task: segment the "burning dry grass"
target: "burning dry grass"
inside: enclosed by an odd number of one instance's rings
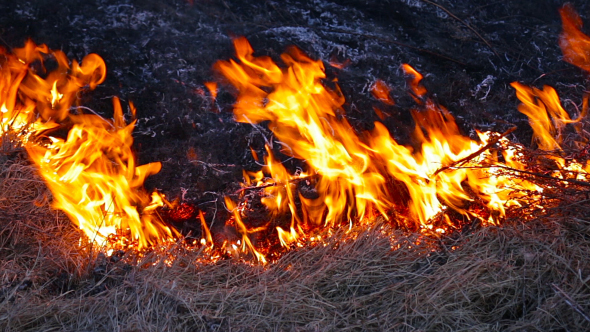
[[[355,240],[344,241],[342,234],[334,235],[326,246],[309,247],[289,252],[277,262],[266,267],[226,259],[213,263],[198,263],[199,253],[177,245],[167,249],[177,257],[170,266],[164,264],[161,252],[133,258],[131,253],[118,253],[110,257],[77,245],[81,235],[63,214],[49,210],[47,189],[26,161],[13,156],[2,158],[0,166],[0,326],[3,331],[170,331],[380,331],[389,330],[412,331],[506,331],[515,330],[538,331],[580,331],[590,329],[590,262],[588,258],[590,251],[590,201],[580,196],[571,204],[562,200],[558,206],[548,206],[548,214],[527,222],[509,220],[501,227],[479,227],[475,224],[452,237],[438,239],[387,229],[395,238],[393,243],[378,229],[365,231]]]
[[[590,198],[588,171],[587,99],[577,120],[572,120],[551,88],[533,89],[514,83],[523,113],[530,117],[539,150],[533,151],[504,139],[508,132],[483,145],[462,136],[448,111],[420,98],[426,92],[417,85],[421,75],[414,71],[412,88],[416,103],[427,107],[416,119],[416,135],[424,148],[440,133],[440,142],[469,143],[446,152],[439,160],[422,162],[414,157],[432,154],[427,150],[418,153],[396,143],[378,122],[370,143],[360,144],[342,115],[336,112],[344,101],[339,94],[325,90],[320,79],[325,77],[322,62],[309,59],[298,51],[282,57],[287,64],[301,59],[301,66],[284,71],[266,58],[253,58],[249,44],[237,52],[246,69],[232,61],[219,63],[219,68],[234,66],[238,74],[235,83],[254,95],[240,95],[235,112],[241,122],[273,121],[274,116],[255,118],[239,112],[258,105],[262,111],[284,110],[286,119],[305,105],[324,105],[317,114],[304,114],[295,119],[315,119],[303,130],[288,123],[289,133],[316,133],[304,147],[322,157],[332,144],[343,156],[328,152],[328,168],[316,167],[321,179],[337,174],[324,188],[317,183],[318,194],[332,190],[331,182],[342,184],[310,220],[333,226],[348,218],[351,230],[326,227],[317,243],[313,237],[281,241],[289,250],[270,264],[241,260],[236,246],[214,245],[211,237],[201,245],[185,243],[181,236],[174,244],[171,230],[163,241],[148,241],[124,251],[97,247],[96,237],[111,240],[119,235],[114,228],[104,236],[99,230],[104,226],[125,226],[123,214],[130,214],[136,222],[129,226],[135,239],[142,240],[142,227],[157,219],[156,207],[145,200],[124,198],[141,190],[144,177],[159,170],[159,165],[135,167],[131,135],[133,124],[126,125],[120,105],[115,101],[114,121],[105,121],[96,115],[70,114],[72,103],[59,104],[64,96],[55,80],[42,81],[41,97],[14,101],[31,91],[16,89],[24,77],[40,77],[19,58],[5,70],[6,78],[17,78],[7,107],[3,102],[4,124],[42,104],[52,111],[60,105],[61,115],[77,121],[66,140],[50,139],[58,147],[80,140],[91,146],[107,137],[119,137],[91,155],[101,157],[103,173],[92,170],[82,182],[66,188],[67,179],[80,177],[79,171],[94,163],[76,160],[75,174],[58,174],[64,163],[48,163],[53,148],[36,155],[36,148],[24,144],[35,167],[4,138],[0,166],[0,325],[6,331],[68,330],[141,331],[495,331],[578,331],[590,329],[590,264],[587,259],[590,249]],[[403,213],[391,215],[393,222],[384,222],[394,200],[381,200],[386,192],[385,164],[390,176],[406,183],[410,198],[425,202],[412,213],[422,222],[419,228],[403,223]],[[81,67],[73,61],[73,78],[84,77],[73,91],[87,85],[85,78],[100,80],[104,77],[104,61],[90,54]],[[438,202],[441,195],[435,181],[449,170],[474,173],[469,176],[462,175],[450,182],[457,191],[446,199],[449,212]],[[37,174],[39,169],[53,192],[53,206],[69,214],[79,206],[98,207],[91,216],[74,218],[81,227],[77,231],[63,214],[50,209],[51,194]],[[236,205],[232,221],[251,252],[258,255]],[[259,189],[295,188],[292,176],[283,169],[275,183],[260,183]],[[125,180],[103,196],[102,186],[90,190],[102,173]],[[298,135],[283,137],[273,133],[294,150],[292,156],[309,161],[306,149],[296,147]],[[275,90],[294,92],[266,103],[267,88],[287,77],[288,84]],[[297,204],[292,191],[287,189],[292,217],[291,237],[302,231],[296,216]],[[369,205],[382,213],[368,224],[360,223]],[[75,129],[103,133],[90,142],[82,138],[92,135],[70,135]],[[59,197],[82,187],[83,196],[72,196],[65,207]],[[579,137],[567,139],[564,124],[574,124]],[[270,73],[268,82],[259,82],[260,75],[247,76],[243,84],[241,73]],[[299,103],[289,104],[300,94],[300,82],[311,83]],[[312,63],[317,68],[315,77],[303,79]],[[472,164],[466,162],[489,152],[493,154]],[[368,161],[377,156],[383,165],[370,166]],[[434,227],[444,217],[450,228]],[[279,198],[275,206],[279,212],[287,211]],[[313,145],[331,134],[334,141]],[[408,160],[388,165],[405,153]],[[511,180],[497,187],[497,180],[506,176]],[[491,180],[487,185],[473,186],[480,179]],[[327,91],[312,101],[304,98]],[[358,224],[351,217],[353,209],[357,210]],[[419,174],[414,174],[423,163],[428,166]],[[226,206],[232,210],[233,201],[226,197]],[[200,214],[201,225],[208,230],[204,216]],[[340,197],[333,211],[329,203]],[[82,227],[87,220],[92,220],[91,227]],[[312,203],[304,216],[314,211]],[[301,194],[299,204],[306,204]]]

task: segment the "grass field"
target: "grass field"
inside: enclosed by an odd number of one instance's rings
[[[590,251],[590,205],[588,199],[547,207],[546,212],[527,222],[512,218],[500,227],[471,227],[449,237],[437,239],[386,228],[363,231],[355,241],[343,241],[343,234],[335,234],[326,245],[299,249],[264,267],[231,259],[208,263],[202,260],[202,252],[176,244],[139,258],[132,252],[119,252],[110,257],[79,243],[81,235],[64,215],[51,210],[49,192],[24,157],[13,153],[0,156],[0,327],[3,331],[388,331],[582,331],[590,328],[590,264],[588,258]],[[165,256],[176,257],[171,265],[165,263]],[[393,242],[382,233],[392,234]]]

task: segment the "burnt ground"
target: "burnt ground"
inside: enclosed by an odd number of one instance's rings
[[[242,169],[257,169],[248,147],[263,151],[264,135],[270,137],[270,132],[234,122],[231,110],[234,97],[229,88],[223,88],[217,100],[213,103],[203,82],[220,79],[211,69],[215,61],[233,57],[232,36],[246,36],[258,54],[277,58],[290,45],[298,46],[312,57],[350,63],[343,70],[326,65],[329,77],[337,77],[347,100],[345,107],[349,119],[358,130],[370,129],[377,117],[372,108],[377,102],[370,94],[368,87],[378,78],[392,86],[396,105],[385,109],[390,116],[382,120],[396,137],[405,143],[413,125],[409,110],[413,106],[400,65],[407,62],[425,75],[424,84],[433,98],[450,110],[466,133],[473,136],[474,128],[503,131],[513,123],[520,128],[510,139],[529,144],[531,131],[524,116],[517,112],[518,101],[509,83],[516,81],[535,86],[552,85],[558,90],[568,110],[573,112],[589,82],[580,70],[562,61],[557,41],[561,28],[558,10],[563,1],[449,1],[391,0],[369,1],[354,0],[278,1],[227,0],[215,1],[103,0],[86,2],[61,0],[17,1],[1,0],[0,7],[0,37],[5,47],[21,47],[27,38],[65,52],[70,58],[81,59],[88,53],[97,53],[105,59],[108,69],[107,81],[98,88],[83,96],[83,103],[106,117],[111,117],[111,96],[118,96],[124,101],[132,101],[138,108],[138,124],[134,135],[140,162],[163,161],[163,171],[148,180],[147,187],[160,189],[173,198],[181,196],[206,208],[223,193],[234,190],[241,179]],[[590,5],[581,0],[572,2],[587,23]]]

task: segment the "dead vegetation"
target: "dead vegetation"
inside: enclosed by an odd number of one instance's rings
[[[343,241],[343,234],[335,234],[328,245],[297,249],[265,267],[228,259],[209,264],[200,260],[202,253],[177,244],[139,258],[132,252],[115,252],[111,257],[80,241],[82,235],[63,213],[50,209],[50,193],[23,154],[3,145],[0,155],[0,331],[493,331],[590,331],[590,198],[586,182],[577,182],[575,176],[560,182],[543,172],[553,165],[540,165],[519,175],[543,186],[546,200],[533,202],[545,206],[526,217],[514,210],[501,226],[480,227],[477,223],[444,238],[426,238],[414,233],[386,228],[366,230],[354,241]],[[164,107],[173,110],[161,123],[171,123],[180,115],[209,130],[210,137],[187,129],[185,135],[206,152],[229,150],[218,142],[229,142],[237,152],[245,149],[227,136],[236,134],[224,126],[222,118],[190,110],[208,108],[194,105],[192,100],[178,97],[209,79],[206,64],[219,57],[219,23],[248,35],[269,34],[280,44],[300,43],[322,56],[338,50],[362,65],[346,74],[357,78],[348,90],[361,91],[368,67],[379,77],[396,78],[397,67],[382,59],[392,54],[415,63],[427,63],[413,54],[438,59],[428,68],[435,78],[454,76],[453,85],[439,79],[441,99],[454,100],[457,95],[477,94],[488,78],[492,80],[484,97],[461,101],[457,109],[473,121],[485,110],[484,116],[496,121],[514,104],[500,83],[537,77],[565,85],[579,75],[555,66],[556,55],[554,24],[547,19],[547,5],[532,4],[533,13],[521,11],[519,3],[457,3],[447,9],[425,0],[430,7],[417,6],[415,1],[383,2],[368,6],[363,2],[345,9],[327,2],[309,2],[318,9],[286,3],[285,7],[262,9],[237,1],[220,4],[191,2],[191,8],[151,2],[138,6],[109,3],[96,7],[58,6],[53,2],[26,3],[27,11],[16,4],[1,20],[10,36],[8,47],[31,32],[28,21],[35,20],[35,31],[49,31],[33,36],[60,45],[67,39],[75,53],[90,47],[111,55],[117,87],[105,89],[103,94],[119,93],[120,80],[142,104],[139,109],[159,114]],[[181,180],[170,176],[160,183],[211,183],[198,190],[220,190],[222,181],[203,177],[195,180],[183,172]],[[178,144],[174,135],[153,134],[162,151]],[[228,163],[218,164],[216,157],[197,162],[214,169],[219,165],[243,166],[228,151]],[[488,49],[500,52],[506,60],[488,60]],[[66,8],[73,22],[54,12],[52,8]],[[475,67],[479,84],[462,73]],[[450,16],[426,14],[435,6]],[[495,70],[503,61],[507,61],[510,70]],[[169,84],[170,72],[177,73],[175,84]],[[172,266],[164,263],[168,256],[175,256]],[[391,29],[392,15],[401,22]],[[351,31],[343,21],[361,29]],[[143,61],[128,61],[129,51],[135,58]],[[180,167],[163,170],[175,174]],[[167,124],[167,132],[179,130]],[[394,235],[393,243],[383,232]],[[358,21],[366,16],[377,20]],[[90,36],[78,42],[78,35]],[[144,132],[154,130],[146,124]]]
[[[329,245],[301,249],[288,253],[277,262],[266,267],[249,264],[230,259],[212,263],[198,262],[199,254],[178,245],[166,249],[177,258],[170,267],[163,263],[165,255],[155,252],[134,260],[131,253],[118,252],[109,257],[78,244],[80,235],[65,216],[50,209],[47,190],[23,157],[14,154],[2,157],[0,168],[0,327],[3,331],[382,331],[580,331],[590,329],[590,264],[588,257],[590,250],[590,200],[578,197],[576,201],[547,207],[547,212],[527,222],[512,218],[500,227],[471,227],[451,236],[438,239],[390,229],[385,232],[395,234],[393,243],[379,230],[364,231],[356,241],[343,241],[341,235],[334,235]]]

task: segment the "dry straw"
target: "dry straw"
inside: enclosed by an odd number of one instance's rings
[[[27,161],[16,153],[1,155],[0,166],[0,330],[7,331],[580,331],[590,330],[590,218],[590,200],[574,193],[551,205],[543,216],[526,222],[512,218],[500,227],[480,227],[475,225],[451,236],[437,239],[385,228],[363,231],[355,241],[343,241],[343,234],[335,234],[328,245],[305,248],[289,252],[277,262],[266,267],[248,264],[231,259],[212,263],[197,263],[202,254],[178,245],[165,249],[176,258],[171,267],[164,264],[162,251],[134,259],[131,253],[118,253],[110,257],[79,245],[80,235],[63,214],[52,211],[48,203],[50,194]],[[382,232],[394,234],[393,244]]]

